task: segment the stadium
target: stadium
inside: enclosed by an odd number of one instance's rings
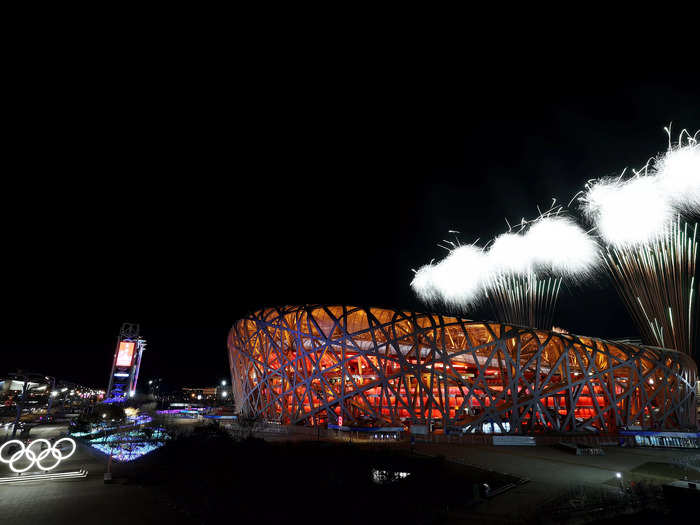
[[[435,431],[527,433],[546,432],[616,432],[622,429],[677,430],[690,429],[696,426],[695,395],[696,365],[688,355],[673,350],[489,322],[480,322],[435,314],[386,309],[345,306],[306,305],[262,309],[236,322],[229,333],[228,348],[236,407],[240,414],[292,424],[373,427],[425,425]]]

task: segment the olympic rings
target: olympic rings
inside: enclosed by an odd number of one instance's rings
[[[67,436],[56,441],[53,445],[46,439],[42,438],[33,440],[30,444],[25,446],[23,442],[17,439],[9,441],[0,446],[0,462],[8,463],[12,471],[18,473],[26,472],[36,464],[41,470],[46,471],[54,469],[63,460],[68,458],[73,455],[77,447],[75,441]],[[3,456],[3,449],[14,442],[20,446],[20,450],[13,453],[7,458]],[[29,461],[29,465],[24,468],[18,468],[13,465],[23,457],[26,457]],[[72,447],[69,453],[65,454],[59,446],[61,442],[66,442]],[[56,462],[52,465],[48,466],[42,463],[51,455]],[[40,445],[37,451],[32,450],[35,445]],[[47,448],[42,450],[41,444],[45,444]]]

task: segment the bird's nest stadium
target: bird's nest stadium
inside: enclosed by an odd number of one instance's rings
[[[284,424],[341,424],[367,427],[429,425],[436,429],[472,432],[492,431],[518,433],[599,431],[612,433],[624,428],[687,430],[696,426],[695,383],[698,368],[689,356],[676,351],[503,324],[473,321],[435,314],[386,309],[343,306],[308,305],[263,309],[236,322],[229,334],[228,349],[236,405],[239,413],[276,420]]]

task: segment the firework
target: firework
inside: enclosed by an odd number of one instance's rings
[[[432,303],[436,302],[441,298],[433,279],[436,271],[435,265],[431,263],[421,267],[417,270],[411,283],[411,286],[420,299],[427,303]]]
[[[559,215],[560,209],[543,214],[528,225],[524,233],[506,233],[496,238],[487,255],[490,271],[484,285],[488,299],[497,319],[502,322],[544,328],[551,326],[563,279],[575,282],[592,275],[599,263],[599,249],[595,240],[570,219]]]
[[[489,303],[498,321],[547,329],[551,324],[563,279],[575,280],[591,274],[599,261],[597,242],[570,219],[559,215],[561,208],[543,213],[534,221],[521,223],[519,232],[510,231],[497,237],[487,251],[475,245],[459,246],[454,244],[447,257],[438,263],[426,265],[416,271],[411,286],[420,298],[429,303],[442,302],[453,310],[466,311],[481,303]]]
[[[644,343],[677,350],[692,354],[697,315],[695,311],[696,291],[695,267],[697,258],[697,224],[689,224],[681,217],[697,214],[700,207],[700,150],[695,137],[683,132],[676,146],[670,145],[669,150],[660,156],[629,179],[606,179],[589,183],[580,201],[584,214],[591,220],[606,245],[604,260],[617,290],[636,324]]]
[[[572,220],[566,217],[555,215],[547,215],[533,222],[525,235],[535,267],[542,271],[568,278],[573,283],[592,277],[600,264],[599,246],[596,240]]]
[[[483,284],[487,270],[485,257],[482,249],[473,245],[464,245],[452,249],[447,257],[437,264],[431,264],[421,267],[416,273],[411,285],[420,298],[427,302],[432,303],[441,300],[449,306],[460,308],[466,308],[479,302],[483,296]]]
[[[697,140],[697,135],[691,136],[686,132],[682,132],[678,143],[675,147],[671,145],[668,151],[656,159],[654,170],[661,191],[665,196],[679,212],[691,215],[697,215],[700,208],[700,145]]]
[[[488,266],[492,274],[505,274],[526,275],[532,272],[534,263],[533,252],[525,236],[518,233],[513,233],[509,232],[500,235],[494,239],[487,253],[488,262]]]
[[[632,179],[624,180],[620,177],[615,179],[602,179],[589,184],[582,198],[582,208],[585,216],[595,224],[598,233],[607,245],[618,247],[634,246],[652,241],[664,233],[673,220],[674,210],[669,198],[660,188],[657,178],[644,174],[638,173]]]
[[[540,277],[534,271],[527,274],[519,274],[507,273],[496,276],[488,282],[486,295],[497,320],[511,324],[543,328],[551,327],[562,281],[562,277]]]
[[[651,345],[679,350],[692,355],[696,321],[695,272],[698,245],[697,238],[697,223],[692,226],[677,219],[665,233],[649,243],[631,247],[608,247],[605,260],[617,289],[641,334],[643,342]]]

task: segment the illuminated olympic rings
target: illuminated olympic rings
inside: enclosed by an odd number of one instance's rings
[[[26,472],[36,464],[40,469],[46,471],[54,469],[63,460],[72,456],[76,449],[76,442],[67,436],[56,441],[53,445],[46,439],[41,438],[33,440],[30,444],[25,446],[24,443],[16,439],[9,441],[0,446],[0,461],[9,464],[10,468],[13,472],[20,473]],[[20,450],[10,454],[9,457],[4,457],[3,452],[6,447],[14,442],[20,446]],[[29,465],[24,468],[17,468],[14,464],[21,459],[25,456],[29,461]],[[72,446],[69,453],[65,454],[59,446],[61,442],[65,442]],[[48,466],[43,463],[50,455],[56,462]],[[48,447],[42,450],[41,443],[43,443]],[[39,445],[38,450],[32,450],[36,445]]]

